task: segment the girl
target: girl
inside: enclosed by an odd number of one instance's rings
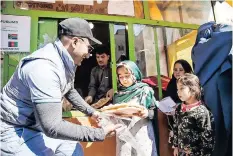
[[[175,112],[174,119],[174,141],[173,139],[174,156],[210,156],[213,150],[214,146],[214,122],[212,113],[202,104],[201,99],[201,89],[200,85],[199,80],[195,75],[186,73],[185,75],[178,78],[177,83],[177,89],[178,95],[180,99],[183,103],[177,107]]]
[[[170,96],[173,100],[175,103],[180,104],[181,102],[181,101],[178,96],[177,91],[177,87],[176,82],[177,84],[177,79],[181,76],[182,76],[186,73],[193,73],[192,69],[190,65],[186,60],[180,59],[181,60],[177,60],[174,64],[173,73],[172,78],[169,83],[166,90],[166,95],[164,96]],[[168,142],[171,144],[173,141],[173,123],[174,125],[173,117],[171,116],[167,116],[168,120],[169,138]]]
[[[154,110],[156,106],[156,101],[154,97],[154,93],[152,89],[146,84],[141,82],[142,78],[142,75],[139,69],[135,63],[131,61],[123,61],[117,65],[117,75],[119,84],[118,91],[114,96],[113,102],[119,104],[119,103],[128,102],[131,100],[136,98],[140,105],[142,105],[147,108],[140,116],[141,118],[130,130],[139,145],[145,156],[157,156],[156,144],[155,139],[154,132],[151,119],[155,118],[154,117]],[[123,156],[121,155],[130,156],[139,156],[140,154],[136,152],[137,150],[132,147],[127,143],[117,138],[117,156]],[[130,123],[126,123],[127,127]]]

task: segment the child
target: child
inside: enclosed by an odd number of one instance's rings
[[[154,119],[154,110],[156,106],[156,101],[154,97],[154,93],[152,89],[146,84],[141,82],[142,78],[142,75],[139,69],[135,63],[131,61],[123,61],[117,65],[117,75],[119,84],[118,91],[114,96],[113,103],[119,103],[128,102],[133,99],[137,99],[140,105],[142,105],[147,109],[139,115],[141,118],[130,130],[131,134],[135,137],[136,141],[140,148],[143,152],[145,156],[157,156],[155,137],[153,128],[151,120],[148,119]],[[117,138],[117,148],[116,150],[117,156],[127,155],[128,156],[141,156],[143,155],[136,152],[138,149],[133,148],[130,144],[123,141]],[[125,122],[128,127],[130,124]]]
[[[176,104],[180,104],[181,102],[181,101],[178,96],[177,89],[177,79],[181,76],[182,76],[186,73],[193,73],[191,66],[186,60],[181,59],[179,60],[178,60],[174,63],[173,72],[172,78],[168,84],[167,87],[166,91],[165,96],[170,96]],[[169,138],[169,144],[172,144],[173,140],[173,126],[174,122],[173,120],[173,116],[169,115],[168,117],[167,115],[168,120]]]
[[[211,156],[214,146],[214,121],[212,113],[202,104],[201,99],[201,89],[198,77],[192,74],[187,73],[179,78],[178,77],[177,84],[177,89],[178,95],[180,99],[183,103],[176,108],[174,119],[174,141],[173,139],[174,156]]]

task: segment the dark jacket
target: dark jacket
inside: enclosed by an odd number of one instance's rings
[[[106,68],[102,68],[98,66],[97,66],[93,68],[91,72],[90,81],[88,89],[89,89],[88,96],[92,96],[94,100],[94,102],[96,102],[100,99],[106,96],[107,91],[111,89],[112,87],[112,82],[111,69],[108,65]]]
[[[195,107],[190,110],[186,111],[182,111],[181,107],[183,106],[179,105],[178,106],[175,112],[174,119],[174,130],[173,128],[174,135],[173,146],[179,148],[180,150],[178,155],[182,156],[186,155],[184,151],[187,149],[190,151],[189,156],[211,156],[213,151],[215,141],[214,136],[214,121],[212,113],[203,105],[202,104],[200,105]]]

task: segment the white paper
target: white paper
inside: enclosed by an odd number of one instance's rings
[[[55,0],[32,0],[30,1],[38,2],[42,2],[51,3],[55,3],[57,1]]]
[[[66,4],[72,4],[85,5],[94,5],[94,0],[63,0],[63,3]]]
[[[1,43],[0,47],[1,51],[8,52],[30,52],[30,39],[31,21],[31,17],[27,16],[21,16],[5,15],[1,15]]]
[[[123,0],[116,1],[118,0],[109,0],[108,5],[108,14],[124,15],[129,16],[135,16],[134,11],[134,5],[133,0],[121,1]]]
[[[176,108],[174,107],[176,107],[176,103],[170,98],[172,97],[167,97],[165,98],[160,101],[159,102],[159,106],[158,107],[162,112],[167,113],[173,113],[174,112]]]

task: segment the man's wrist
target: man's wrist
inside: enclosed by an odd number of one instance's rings
[[[95,92],[91,91],[88,93],[88,96],[91,96],[93,98],[95,96]]]

